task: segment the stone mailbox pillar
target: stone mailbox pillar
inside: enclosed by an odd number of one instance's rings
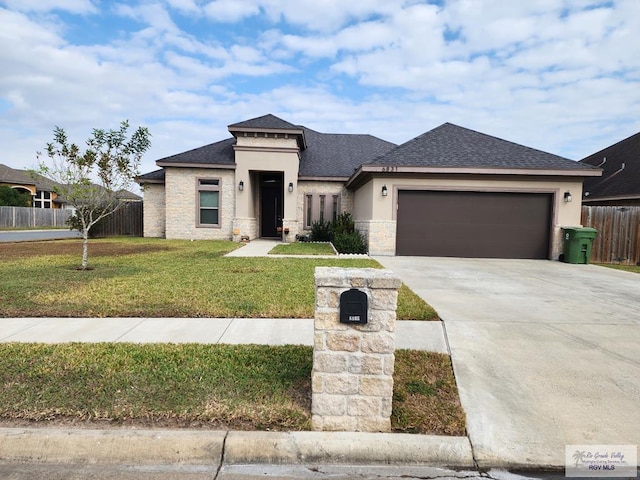
[[[390,431],[390,420],[392,405],[397,294],[402,281],[390,271],[370,268],[356,269],[317,267],[315,273],[316,301],[314,328],[314,348],[312,382],[312,426],[314,430],[327,431],[355,431],[378,432]],[[353,288],[366,293],[368,301],[367,323],[340,323],[340,295]]]

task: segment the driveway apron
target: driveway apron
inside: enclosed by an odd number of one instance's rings
[[[592,265],[573,265],[550,261],[411,257],[375,257],[379,262],[400,276],[407,285],[435,308],[443,319],[461,399],[467,418],[468,434],[479,466],[563,467],[565,462],[565,445],[640,445],[640,275]]]

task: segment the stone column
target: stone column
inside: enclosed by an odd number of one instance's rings
[[[314,349],[312,383],[312,429],[323,431],[355,431],[378,432],[390,431],[390,420],[392,405],[397,294],[402,281],[390,271],[370,268],[352,269],[317,267],[315,273],[316,301],[314,328]],[[340,294],[352,288],[356,288],[366,293],[368,298],[368,324],[350,324],[340,323]]]

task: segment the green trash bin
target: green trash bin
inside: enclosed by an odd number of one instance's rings
[[[564,262],[574,264],[588,264],[591,255],[592,247],[592,243],[596,236],[597,230],[593,228],[583,227],[565,227],[563,231]]]

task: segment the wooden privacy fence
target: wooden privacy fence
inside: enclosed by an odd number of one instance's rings
[[[64,227],[68,218],[73,214],[72,210],[51,209],[24,207],[0,206],[0,228],[22,228],[45,227]]]
[[[99,222],[91,229],[90,234],[93,237],[126,236],[132,236],[143,237],[143,202],[128,202],[115,212]]]
[[[592,249],[591,262],[600,263],[618,263],[630,265],[638,265],[640,261],[640,207],[608,206],[583,206],[581,223],[586,227],[591,227],[598,230]]]

